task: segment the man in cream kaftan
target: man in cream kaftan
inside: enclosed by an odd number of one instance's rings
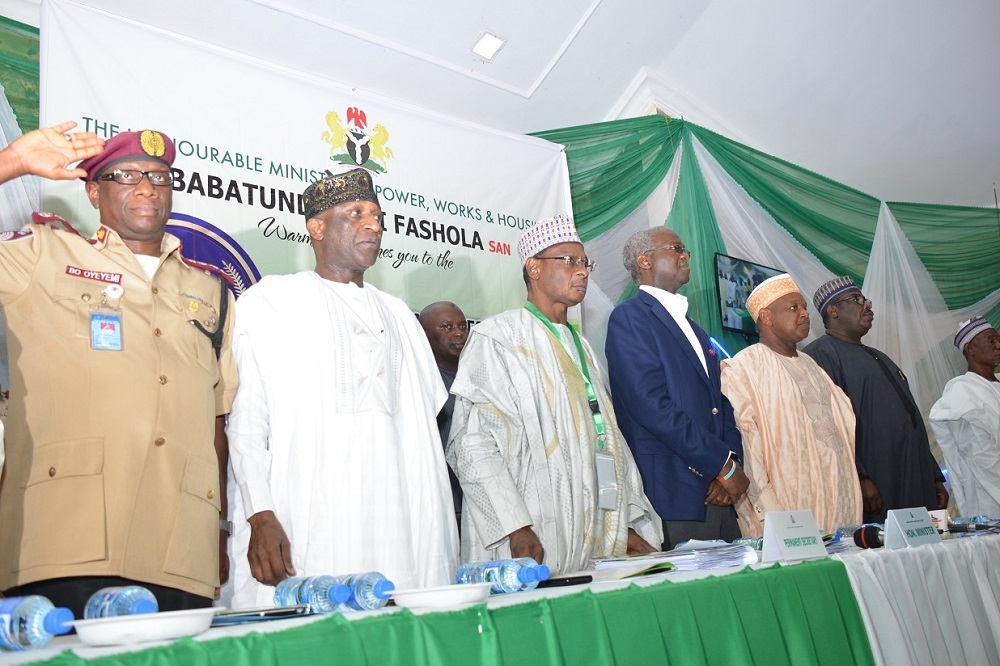
[[[745,471],[750,480],[749,492],[735,504],[743,536],[761,536],[766,512],[810,509],[819,527],[831,533],[840,526],[861,522],[861,493],[854,461],[855,417],[849,399],[812,358],[797,351],[796,345],[809,333],[809,316],[803,296],[790,276],[783,274],[763,281],[747,299],[747,308],[759,327],[761,342],[741,351],[733,358],[722,362],[722,390],[732,404],[743,440]]]
[[[762,536],[765,512],[810,509],[820,528],[831,532],[841,525],[857,524],[861,517],[860,490],[853,459],[855,419],[850,401],[815,361],[806,354],[785,358],[759,343],[722,362],[722,389],[733,405],[738,425],[743,437],[745,467],[750,480],[749,492],[735,504],[744,536]]]
[[[447,471],[435,417],[447,397],[429,345],[416,317],[403,302],[360,280],[360,274],[377,256],[381,214],[367,172],[356,170],[341,176],[331,175],[305,192],[308,225],[317,254],[317,270],[290,275],[266,277],[238,300],[234,346],[239,371],[246,380],[235,401],[228,428],[234,474],[239,487],[234,518],[234,607],[272,604],[274,585],[285,577],[381,571],[400,589],[450,584],[457,564],[457,535]],[[340,281],[343,266],[349,267],[352,279]]]

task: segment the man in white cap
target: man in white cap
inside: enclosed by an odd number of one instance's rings
[[[448,459],[461,483],[465,500],[462,519],[462,557],[463,561],[526,556],[547,564],[556,575],[585,568],[590,559],[653,552],[662,539],[661,522],[645,496],[633,458],[619,430],[612,405],[591,347],[568,322],[567,309],[583,301],[593,263],[589,261],[571,218],[561,215],[544,220],[525,231],[518,244],[528,296],[525,307],[488,318],[471,330],[451,389],[457,399],[448,446]]]
[[[941,397],[930,410],[930,421],[950,472],[950,479],[959,513],[966,516],[987,515],[993,518],[1000,516],[1000,384],[996,375],[1000,362],[1000,334],[984,317],[977,316],[961,323],[953,342],[967,361],[968,372],[948,381]]]
[[[750,295],[745,305],[760,329],[760,341],[722,363],[721,388],[733,406],[743,439],[745,471],[750,480],[749,492],[735,504],[743,536],[762,536],[765,513],[775,511],[811,510],[820,528],[831,532],[844,525],[861,522],[861,496],[854,460],[855,417],[848,397],[808,355],[798,353],[796,345],[809,334],[809,316],[804,297],[788,273],[764,280]]]
[[[382,212],[368,171],[355,169],[342,174],[328,174],[303,192],[303,206],[316,260],[316,269],[283,276],[268,276],[245,292],[238,303],[234,347],[242,384],[236,396],[228,426],[234,474],[239,488],[234,515],[234,607],[264,606],[273,602],[274,586],[286,577],[380,570],[400,589],[450,584],[457,564],[457,535],[447,471],[435,418],[447,396],[425,334],[405,303],[365,282],[364,273],[377,259],[382,238]]]

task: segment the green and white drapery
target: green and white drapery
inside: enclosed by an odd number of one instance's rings
[[[0,16],[0,108],[0,150],[21,135],[24,127],[29,131],[38,127],[38,30]],[[37,176],[26,176],[0,185],[0,232],[15,231],[31,221],[32,211],[40,210],[41,198],[41,182]],[[6,328],[0,320],[0,390],[6,390],[9,386]]]
[[[682,120],[650,116],[537,133],[541,137],[566,146],[576,222],[589,256],[598,263],[583,311],[584,330],[597,349],[603,349],[604,330],[613,302],[632,295],[636,288],[622,265],[621,247],[632,232],[661,225],[675,229],[692,253],[691,282],[680,291],[690,299],[689,315],[733,354],[754,341],[721,329],[713,255],[719,252],[790,272],[809,302],[818,285],[837,275],[851,275],[873,302],[876,322],[864,342],[889,354],[908,375],[915,396],[925,416],[949,379],[965,371],[965,361],[951,344],[958,323],[974,314],[983,314],[995,324],[1000,321],[1000,215],[995,209],[886,202]],[[813,311],[811,339],[824,333],[820,317]]]
[[[41,197],[41,183],[37,176],[30,175],[0,184],[0,231],[16,231],[31,221],[32,212],[40,209]],[[4,86],[0,85],[0,150],[22,135],[12,109],[5,94]]]
[[[39,47],[38,30],[0,16],[0,148],[5,147],[23,132],[38,128],[39,64]],[[39,177],[28,176],[0,185],[0,231],[15,231],[30,222],[32,211],[39,210],[41,199],[41,187]],[[6,377],[2,385],[6,386]]]

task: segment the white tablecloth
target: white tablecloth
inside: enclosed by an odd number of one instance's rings
[[[863,551],[855,550],[834,556],[845,564],[868,631],[874,655],[878,663],[902,666],[964,664],[975,666],[1000,663],[1000,535],[982,535],[946,540],[939,544],[891,551],[884,549]]]

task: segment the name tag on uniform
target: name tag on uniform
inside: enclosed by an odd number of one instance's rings
[[[617,508],[618,500],[617,484],[615,472],[615,461],[613,456],[605,453],[596,453],[595,463],[597,475],[599,508],[603,510],[612,510]]]
[[[122,330],[122,317],[120,312],[115,312],[105,309],[96,309],[91,311],[90,318],[90,328],[91,348],[97,350],[121,351],[123,347]]]

